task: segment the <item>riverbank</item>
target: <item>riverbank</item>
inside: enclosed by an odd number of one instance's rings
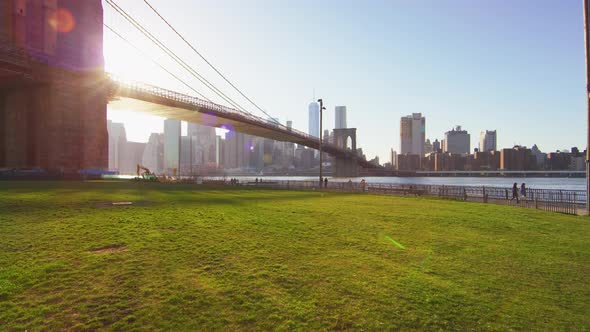
[[[590,325],[587,281],[590,225],[585,218],[510,207],[430,199],[306,191],[264,190],[257,188],[101,181],[97,182],[4,182],[0,192],[0,330],[131,329],[197,330],[345,329],[496,330],[581,330]]]

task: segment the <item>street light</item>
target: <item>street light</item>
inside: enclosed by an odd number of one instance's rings
[[[584,18],[584,36],[585,42],[586,64],[586,85],[587,119],[587,135],[586,158],[586,211],[590,213],[590,30],[589,21],[590,11],[589,0],[583,0]]]
[[[325,108],[323,105],[323,101],[322,99],[318,99],[318,103],[320,104],[320,119],[319,136],[320,134],[319,141],[319,159],[320,163],[319,174],[319,182],[320,188],[322,187],[323,183],[323,163],[322,148],[323,138],[322,140],[323,126],[323,111]]]

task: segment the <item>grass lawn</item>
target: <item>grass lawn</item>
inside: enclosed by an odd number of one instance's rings
[[[590,329],[590,219],[519,208],[431,199],[335,193],[246,189],[119,182],[0,182],[0,331],[121,330],[315,330],[515,330],[582,331]],[[131,201],[142,203],[131,207],[102,207],[97,203]]]

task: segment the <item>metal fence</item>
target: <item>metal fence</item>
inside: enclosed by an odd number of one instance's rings
[[[568,190],[526,189],[526,195],[519,194],[513,199],[511,188],[479,186],[457,186],[435,185],[403,184],[369,183],[363,184],[356,182],[342,182],[330,181],[326,186],[318,181],[262,180],[257,181],[243,180],[237,184],[266,188],[312,190],[321,190],[381,194],[403,196],[424,196],[465,201],[517,206],[525,208],[531,208],[574,215],[585,208],[586,192],[579,190]],[[217,183],[230,183],[229,180],[223,180],[217,177]]]

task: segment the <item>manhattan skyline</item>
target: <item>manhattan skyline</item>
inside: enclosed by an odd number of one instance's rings
[[[469,1],[424,1],[419,4],[402,1],[370,1],[365,3],[326,1],[316,4],[308,0],[295,3],[251,1],[246,4],[228,0],[223,2],[203,1],[198,4],[188,1],[169,2],[153,1],[154,5],[225,74],[269,113],[284,123],[291,119],[295,128],[307,132],[308,106],[313,97],[324,99],[327,109],[324,113],[325,128],[333,128],[335,105],[347,105],[348,126],[358,128],[358,144],[370,159],[376,155],[386,161],[390,149],[399,150],[399,118],[407,114],[421,113],[427,118],[426,138],[442,140],[445,131],[458,124],[471,133],[471,146],[477,146],[479,131],[498,129],[498,148],[519,144],[529,146],[536,144],[544,151],[568,149],[575,145],[584,150],[585,124],[583,27],[581,7],[578,1],[524,1],[517,4],[507,1],[474,4]],[[113,36],[105,31],[105,61],[109,72],[180,91],[189,92]],[[121,5],[131,12],[141,14],[143,24],[152,26],[159,36],[169,41],[175,51],[232,97],[238,97],[212,73],[138,1],[132,0]],[[110,109],[108,118],[125,123],[130,140],[145,141],[158,124],[147,116],[114,112]],[[133,42],[153,56],[160,58],[159,54],[105,5],[105,22],[136,37]],[[204,88],[195,83],[195,88],[204,93]]]

